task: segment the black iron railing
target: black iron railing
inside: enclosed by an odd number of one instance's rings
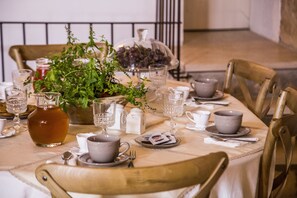
[[[156,17],[155,21],[137,22],[70,22],[66,21],[60,22],[42,22],[30,21],[26,22],[20,21],[0,21],[0,39],[1,61],[2,76],[3,82],[5,79],[5,58],[8,53],[8,49],[4,49],[4,41],[7,35],[3,34],[7,24],[21,25],[22,43],[15,43],[18,44],[32,44],[27,41],[28,34],[29,34],[27,26],[34,24],[39,25],[44,25],[45,39],[45,43],[39,43],[42,44],[50,44],[50,36],[49,32],[51,29],[52,25],[64,25],[71,29],[72,25],[79,25],[79,24],[92,26],[97,25],[102,25],[109,26],[106,31],[109,31],[110,37],[110,42],[114,45],[114,39],[117,34],[121,34],[121,31],[117,32],[114,27],[118,25],[123,25],[130,26],[131,33],[131,37],[135,37],[136,26],[145,25],[151,25],[153,28],[153,37],[158,40],[162,42],[169,47],[177,59],[180,60],[181,34],[181,23],[180,0],[156,0],[157,4],[156,9]],[[170,72],[178,81],[180,77],[180,66],[175,70]]]

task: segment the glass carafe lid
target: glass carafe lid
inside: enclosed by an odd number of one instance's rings
[[[148,33],[147,29],[137,29],[138,38],[132,38],[124,40],[118,43],[114,46],[116,51],[117,56],[120,63],[124,68],[137,68],[141,70],[148,70],[149,65],[158,63],[160,64],[164,64],[168,65],[168,69],[175,69],[178,65],[179,62],[168,47],[163,43],[157,40],[151,38],[147,38]]]

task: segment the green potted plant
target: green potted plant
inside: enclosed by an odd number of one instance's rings
[[[44,78],[34,82],[35,92],[48,91],[61,93],[60,102],[60,106],[67,112],[70,117],[71,123],[88,124],[92,124],[92,115],[91,106],[93,99],[103,97],[112,97],[119,102],[127,101],[138,107],[144,107],[145,95],[147,91],[145,84],[146,80],[144,78],[142,82],[133,83],[130,77],[124,70],[119,63],[113,46],[102,37],[99,45],[95,41],[95,34],[91,26],[88,43],[78,43],[77,40],[68,28],[68,39],[67,46],[61,53],[51,57],[50,69]],[[125,85],[119,82],[116,77],[116,72],[121,71],[130,79]],[[85,121],[79,121],[72,120],[72,116],[74,119],[87,118]]]

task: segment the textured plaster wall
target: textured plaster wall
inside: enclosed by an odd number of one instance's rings
[[[280,6],[280,1],[282,0],[251,0],[251,4],[250,23],[250,30],[273,41],[278,42],[279,42],[280,24],[281,11]]]
[[[281,13],[281,17],[280,36],[280,42],[284,44],[297,51],[297,0],[282,0]]]

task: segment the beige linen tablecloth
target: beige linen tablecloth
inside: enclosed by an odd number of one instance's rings
[[[184,116],[176,119],[178,131],[176,135],[181,139],[181,144],[175,147],[166,149],[153,149],[145,148],[137,144],[134,140],[138,135],[130,134],[121,134],[122,141],[128,141],[131,145],[131,149],[137,150],[137,158],[134,163],[135,166],[147,166],[170,163],[180,161],[207,154],[211,152],[224,151],[229,155],[230,162],[228,167],[212,191],[211,197],[227,197],[225,198],[255,197],[260,156],[261,156],[264,143],[267,131],[267,126],[236,99],[228,95],[224,99],[231,101],[230,105],[226,107],[216,105],[212,111],[223,109],[241,110],[244,114],[243,119],[243,126],[251,128],[250,136],[258,137],[259,141],[255,143],[249,143],[235,148],[231,148],[210,144],[205,144],[203,139],[207,136],[204,131],[192,131],[184,127],[190,121]],[[29,132],[23,132],[13,137],[0,140],[0,183],[0,197],[49,197],[50,195],[47,189],[40,184],[35,178],[34,172],[37,166],[48,161],[62,163],[61,155],[64,152],[78,146],[75,139],[75,134],[85,132],[94,132],[98,130],[92,125],[74,125],[70,127],[69,133],[63,145],[52,148],[43,148],[35,146],[30,137]],[[163,118],[160,122],[158,117],[146,112],[147,122],[147,128],[146,133],[169,130],[169,121]],[[154,196],[175,197],[177,191],[161,193],[158,194],[148,195],[148,197]],[[199,109],[201,107],[185,107],[189,110]],[[170,81],[167,85],[174,86],[177,84]],[[126,167],[128,163],[124,163],[118,167]],[[213,122],[213,115],[211,115],[210,122]],[[75,159],[69,163],[75,164]]]

